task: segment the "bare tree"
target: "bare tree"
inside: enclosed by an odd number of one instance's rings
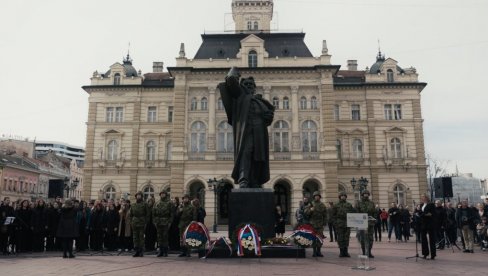
[[[426,154],[427,170],[427,175],[429,182],[428,189],[429,187],[430,198],[433,199],[434,197],[434,180],[435,178],[444,176],[448,175],[447,168],[447,167],[450,162],[450,160],[440,160],[435,158],[429,153]]]

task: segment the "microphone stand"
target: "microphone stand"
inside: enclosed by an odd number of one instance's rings
[[[417,216],[416,230],[415,235],[415,250],[416,254],[413,256],[406,257],[406,259],[416,258],[415,259],[416,263],[417,262],[419,257],[418,250],[418,239],[417,241],[418,234],[419,230],[420,232],[419,223],[418,224],[420,217],[419,218],[418,214],[414,213],[414,216]],[[416,210],[416,206],[415,199],[413,202],[413,208],[415,208],[414,210]]]

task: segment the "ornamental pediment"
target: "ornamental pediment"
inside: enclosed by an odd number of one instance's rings
[[[398,132],[402,133],[407,132],[406,129],[399,127],[392,127],[390,128],[386,130],[385,129],[385,133]]]
[[[155,132],[151,131],[150,131],[143,133],[142,136],[159,136],[162,134],[160,133]]]
[[[111,130],[108,130],[102,133],[102,136],[122,136],[124,133],[120,131],[118,131],[114,129],[109,129]]]
[[[254,43],[264,43],[264,40],[253,34],[250,35],[241,40],[241,44]]]

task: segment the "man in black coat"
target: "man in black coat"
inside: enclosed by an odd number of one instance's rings
[[[73,239],[79,236],[79,228],[76,217],[78,212],[74,209],[73,202],[69,199],[67,199],[64,204],[61,210],[59,224],[57,230],[57,237],[62,240],[63,254],[63,258],[74,258],[73,251]]]
[[[465,248],[464,253],[474,253],[473,249],[474,243],[474,233],[473,233],[476,228],[475,220],[477,215],[473,209],[468,206],[467,200],[463,200],[461,203],[461,207],[457,209],[456,215],[456,219],[458,227],[462,232],[465,244]]]
[[[395,202],[391,202],[391,207],[388,211],[389,218],[388,233],[388,240],[390,243],[391,239],[391,235],[394,228],[395,233],[395,237],[397,242],[401,241],[400,222],[400,211],[397,206]]]
[[[435,211],[437,219],[437,223],[435,225],[436,236],[439,242],[437,249],[443,250],[445,247],[444,233],[446,229],[447,221],[447,215],[442,203],[440,200],[436,200],[435,203]]]
[[[5,221],[7,217],[13,217],[14,215],[14,211],[13,207],[10,206],[10,199],[9,197],[5,197],[3,203],[2,201],[3,205],[0,208],[0,249],[4,255],[10,254],[9,253],[8,249],[9,241],[9,236],[12,237],[11,233],[13,229],[12,225],[4,225]]]
[[[422,244],[422,254],[424,259],[426,259],[430,251],[431,259],[435,259],[436,255],[436,239],[435,226],[437,221],[435,207],[434,203],[430,202],[430,198],[427,194],[423,194],[421,198],[423,204],[419,213],[420,219],[420,233]]]

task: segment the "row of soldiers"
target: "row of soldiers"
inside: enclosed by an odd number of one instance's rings
[[[347,200],[347,195],[344,191],[339,193],[339,202],[332,207],[331,214],[331,221],[336,231],[336,239],[340,252],[339,257],[351,257],[348,251],[350,235],[350,229],[347,225],[347,213],[366,213],[370,217],[375,217],[376,212],[375,205],[369,198],[371,193],[367,190],[363,190],[361,194],[361,199],[355,208]],[[324,228],[328,221],[328,214],[326,206],[321,200],[321,196],[318,191],[313,193],[313,201],[305,209],[305,214],[309,217],[310,223],[318,235],[323,235]],[[370,259],[375,257],[370,253],[373,245],[374,220],[369,220],[367,234],[362,231],[359,234],[359,238],[361,245],[363,255],[368,255]],[[323,257],[321,250],[321,243],[315,242],[313,246],[313,257]]]
[[[143,257],[144,247],[144,235],[147,222],[150,218],[152,212],[152,219],[157,231],[157,239],[159,246],[159,252],[157,257],[168,257],[168,242],[169,230],[171,223],[173,220],[172,204],[168,194],[165,190],[160,193],[160,198],[159,203],[155,204],[151,212],[146,202],[143,201],[143,196],[142,192],[135,193],[136,201],[131,207],[130,212],[131,223],[133,234],[133,238],[135,253],[132,257]],[[182,197],[182,202],[176,211],[179,218],[179,235],[181,239],[185,230],[191,222],[197,220],[197,208],[190,203],[190,196],[186,194]],[[185,245],[184,240],[180,240],[182,253],[178,257],[190,256],[190,250]]]

